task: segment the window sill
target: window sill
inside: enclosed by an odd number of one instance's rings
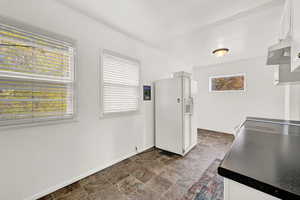
[[[6,130],[18,129],[29,128],[38,127],[47,126],[63,124],[72,123],[76,123],[80,121],[78,119],[75,115],[73,118],[59,119],[48,120],[37,122],[22,122],[13,124],[1,125],[0,124],[0,129],[1,131]]]
[[[141,114],[141,111],[139,110],[135,110],[137,111],[131,111],[123,112],[113,113],[105,114],[101,112],[100,115],[99,119],[100,117],[100,119],[115,118],[130,116],[137,115]]]

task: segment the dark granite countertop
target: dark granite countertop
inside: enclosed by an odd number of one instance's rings
[[[300,123],[296,121],[291,121],[256,118],[250,118],[249,116],[240,129],[239,133],[230,150],[226,155],[218,170],[219,174],[227,178],[277,197],[281,199],[300,199]]]

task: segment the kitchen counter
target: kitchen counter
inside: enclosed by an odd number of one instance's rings
[[[281,199],[290,199],[288,200],[300,199],[300,123],[296,121],[290,121],[256,118],[250,118],[249,116],[240,129],[239,133],[230,150],[225,157],[218,169],[218,173],[222,176],[247,186]]]

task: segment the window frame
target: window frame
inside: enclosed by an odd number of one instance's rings
[[[98,88],[99,94],[100,113],[100,118],[104,118],[117,117],[132,115],[139,114],[141,111],[141,102],[142,104],[141,95],[141,82],[142,84],[141,77],[141,62],[137,59],[118,53],[117,52],[106,49],[100,49],[99,64],[98,70],[99,84],[99,90]],[[138,105],[137,110],[132,111],[128,111],[111,113],[105,113],[104,110],[104,89],[103,70],[103,60],[104,54],[106,54],[118,57],[122,59],[124,59],[132,61],[138,63],[139,78],[138,89]]]
[[[10,122],[6,123],[0,125],[0,130],[7,129],[28,127],[32,127],[50,125],[65,123],[70,123],[78,121],[78,115],[77,111],[78,109],[77,104],[78,106],[77,83],[77,68],[78,64],[77,51],[77,41],[69,37],[45,30],[38,27],[34,26],[21,22],[15,20],[7,17],[0,16],[0,23],[3,24],[14,27],[21,30],[37,35],[41,36],[47,39],[53,40],[71,45],[73,49],[73,67],[72,80],[71,82],[65,81],[66,85],[67,83],[72,84],[73,88],[72,92],[73,100],[73,115],[70,117],[65,117],[60,119],[58,118],[47,118],[39,120],[31,121],[27,119],[17,120]],[[36,78],[28,76],[26,77],[18,76],[11,80],[37,81],[41,83],[45,82],[58,83],[63,83],[64,81],[57,81],[50,79],[46,79]],[[4,74],[0,78],[9,78],[7,79],[14,77],[10,74]]]

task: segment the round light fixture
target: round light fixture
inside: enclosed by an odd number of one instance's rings
[[[217,57],[222,57],[229,53],[229,49],[227,48],[219,48],[221,49],[217,49],[213,51],[213,54]]]

